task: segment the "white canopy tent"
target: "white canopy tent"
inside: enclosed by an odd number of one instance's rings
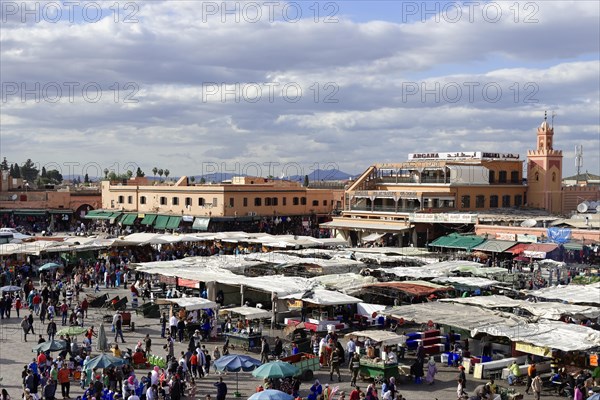
[[[448,283],[454,286],[459,286],[475,288],[487,288],[501,283],[497,281],[484,278],[472,277],[440,277],[432,280],[432,282],[442,283]]]
[[[386,346],[398,344],[402,344],[406,342],[406,336],[397,334],[389,331],[377,330],[369,330],[365,331],[357,331],[345,334],[345,338],[352,339],[368,338],[369,339],[384,346]]]
[[[209,309],[207,308],[213,309],[217,308],[217,304],[214,302],[207,299],[202,298],[198,297],[181,297],[183,298],[168,299],[164,299],[164,301],[172,303],[184,308],[189,311],[201,309]]]
[[[321,306],[328,306],[359,303],[363,300],[339,292],[323,289],[313,289],[305,292],[300,292],[280,297],[280,299],[293,299]]]
[[[263,318],[267,319],[272,317],[272,312],[270,311],[252,307],[244,306],[240,306],[242,307],[227,308],[219,310],[219,314],[233,313],[238,314],[243,316],[247,319],[259,319]]]

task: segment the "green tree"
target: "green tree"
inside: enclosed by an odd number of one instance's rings
[[[86,183],[86,184],[90,182],[89,179],[89,177],[87,173],[86,173],[84,177],[84,183]]]
[[[19,165],[16,162],[14,165],[14,173],[13,178],[22,178],[21,173]]]
[[[195,182],[195,176],[191,176],[190,178],[190,182],[193,183]]]
[[[206,179],[203,177],[201,177],[200,182],[200,184],[204,185],[206,183]]]
[[[303,186],[308,187],[309,185],[309,179],[308,175],[305,175],[304,177],[304,181]]]
[[[164,173],[163,169],[159,169],[158,172],[158,174],[162,181],[163,172]]]
[[[108,168],[105,168],[103,172],[104,172],[105,178],[106,179],[107,179],[110,171],[109,172]]]
[[[133,172],[131,170],[127,170],[126,175],[128,179],[131,179],[133,175]]]
[[[27,160],[20,169],[20,174],[23,179],[28,181],[31,182],[35,182],[39,174],[39,170],[35,167],[35,165],[31,159],[27,159]]]
[[[12,164],[11,163],[9,170],[9,175],[12,177],[14,177],[14,168]]]
[[[138,167],[136,173],[136,177],[144,177],[145,175],[145,173],[140,169],[142,168]]]
[[[9,167],[6,157],[4,157],[2,163],[0,165],[0,169],[5,171],[10,169],[9,168]],[[12,168],[12,165],[11,166]]]
[[[165,178],[168,179],[168,177],[170,173],[171,172],[167,169],[165,169],[164,172]]]
[[[47,172],[45,168],[45,167],[46,166],[42,167],[41,173],[41,177],[43,178],[47,177]]]
[[[49,182],[59,184],[63,181],[63,176],[58,170],[54,169],[53,170],[47,171],[45,177]]]
[[[155,166],[152,170],[154,178],[156,177],[158,170],[157,166],[156,168]]]

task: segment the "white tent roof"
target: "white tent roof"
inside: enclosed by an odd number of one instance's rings
[[[562,285],[531,291],[527,291],[528,294],[533,296],[547,299],[558,300],[570,303],[579,304],[593,304],[600,305],[600,282],[588,285]]]
[[[311,281],[326,288],[336,290],[340,292],[352,295],[360,292],[363,286],[372,283],[377,283],[377,278],[370,276],[365,276],[355,273],[346,273],[344,274],[338,274],[322,275],[310,278]]]
[[[358,303],[357,306],[357,313],[361,315],[372,316],[373,313],[379,312],[384,310],[388,307],[387,306],[378,304],[366,303]]]
[[[486,288],[500,283],[500,282],[493,280],[483,278],[473,277],[440,277],[432,280],[433,282],[442,283],[449,283],[454,286],[461,286],[482,288]]]
[[[542,318],[553,320],[557,320],[566,315],[576,316],[580,315],[589,318],[597,318],[600,314],[600,308],[596,307],[583,306],[553,302],[539,302],[535,303],[522,300],[516,300],[505,296],[495,295],[489,296],[480,296],[461,298],[441,299],[442,302],[447,302],[474,305],[486,308],[520,308],[526,310],[535,316]]]
[[[217,308],[217,304],[214,302],[207,299],[202,298],[198,297],[182,297],[184,298],[166,299],[164,301],[170,302],[176,304],[185,309],[189,311],[194,310],[212,308]]]
[[[307,292],[300,292],[280,297],[280,299],[294,299],[313,304],[326,306],[348,304],[355,304],[361,302],[362,300],[339,292],[323,289],[314,289]]]
[[[370,242],[375,241],[379,239],[385,235],[385,233],[371,233],[371,234],[364,236],[362,239],[363,242]]]
[[[446,261],[444,262],[440,262],[428,264],[421,267],[400,267],[381,269],[381,271],[392,273],[400,277],[408,277],[421,279],[422,278],[434,278],[451,275],[452,271],[458,268],[463,267],[478,268],[483,267],[483,264],[469,261]]]
[[[389,331],[377,330],[368,330],[366,331],[357,331],[349,333],[344,336],[347,338],[368,338],[375,342],[380,343],[384,346],[405,343],[406,339],[406,336],[397,334]]]
[[[552,349],[558,349],[564,351],[583,351],[595,348],[600,346],[600,332],[584,326],[554,321],[544,321],[544,322],[529,324],[521,324],[517,326],[510,326],[501,323],[482,326],[471,330],[471,335],[475,335],[478,333],[486,333],[493,336],[501,336],[506,337],[513,341],[527,343]]]
[[[248,319],[272,318],[272,312],[270,311],[252,307],[242,306],[243,307],[226,308],[219,311],[220,314],[230,313],[234,313],[242,315]]]
[[[468,305],[447,303],[448,302],[432,302],[426,303],[395,307],[381,312],[384,315],[389,315],[398,319],[402,318],[407,321],[413,321],[417,323],[426,323],[430,320],[434,322],[468,330],[478,327],[496,324],[505,324],[512,326],[526,323],[525,319],[509,314]]]

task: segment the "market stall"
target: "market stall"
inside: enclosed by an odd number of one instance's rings
[[[238,307],[222,309],[218,312],[220,316],[229,315],[226,325],[224,335],[229,340],[229,344],[233,346],[239,346],[246,350],[259,350],[261,345],[260,341],[262,336],[263,320],[272,318],[272,312],[264,309],[244,306]],[[239,317],[237,323],[232,322],[234,314]]]
[[[187,320],[186,327],[188,338],[197,330],[201,331],[204,338],[213,337],[217,336],[217,326],[211,323],[211,319],[214,315],[214,311],[218,306],[215,302],[201,297],[184,297],[182,298],[158,299],[156,303],[163,304],[171,304],[170,316],[174,314],[174,304],[180,308],[179,315]]]
[[[406,336],[387,331],[355,331],[344,336],[348,339],[352,338],[357,341],[357,351],[360,355],[360,370],[359,375],[364,379],[374,378],[376,382],[381,382],[392,377],[399,378],[399,367],[397,359],[395,356],[397,345],[406,343]]]

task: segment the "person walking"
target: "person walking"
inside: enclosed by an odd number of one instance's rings
[[[165,338],[166,329],[166,325],[168,320],[164,311],[160,319],[161,329],[161,338]]]
[[[225,400],[227,392],[227,386],[223,380],[223,377],[219,377],[219,381],[215,383],[214,384],[214,385],[217,389],[217,394],[216,399],[219,400]]]
[[[533,392],[534,398],[536,400],[540,400],[541,393],[542,389],[542,380],[540,376],[536,375],[533,379],[531,384],[531,388]]]
[[[525,392],[527,394],[529,394],[529,390],[531,387],[533,380],[537,375],[537,371],[535,363],[532,363],[528,368],[527,384]]]
[[[351,384],[351,386],[355,386],[360,369],[360,356],[356,351],[350,361],[352,373]]]
[[[115,342],[119,341],[118,340],[119,335],[123,343],[126,343],[123,336],[122,325],[122,316],[119,314],[117,319],[115,323]]]
[[[64,362],[61,368],[58,372],[58,376],[57,377],[59,382],[61,386],[61,391],[63,399],[70,399],[69,393],[70,391],[70,383],[69,378],[70,372],[68,368],[67,369],[67,364],[68,363]]]
[[[338,377],[338,382],[341,382],[341,376],[339,367],[340,363],[340,358],[339,349],[336,347],[334,347],[331,353],[329,361],[330,361],[330,381],[334,380],[333,379],[333,373],[336,372]]]
[[[22,327],[24,334],[24,341],[27,342],[27,335],[31,327],[27,316],[24,316],[21,322],[20,326]]]
[[[50,319],[47,327],[48,341],[50,341],[54,340],[55,335],[57,331],[57,326],[53,319]]]
[[[435,361],[434,361],[433,357],[431,357],[428,363],[427,370],[426,381],[429,385],[433,385],[434,383],[436,373],[438,372]]]
[[[346,350],[348,354],[348,367],[349,371],[352,371],[352,361],[354,354],[356,351],[356,344],[353,338],[352,338],[347,342],[346,349]]]
[[[261,364],[265,364],[269,362],[269,352],[270,350],[268,342],[266,337],[262,337],[261,352]]]

